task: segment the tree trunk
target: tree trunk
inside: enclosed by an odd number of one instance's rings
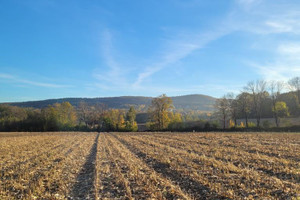
[[[275,120],[277,128],[279,127],[279,122],[277,114],[275,114]]]
[[[276,109],[276,105],[275,107],[276,103],[274,101],[273,104],[273,108],[274,112],[273,110],[274,114],[274,117],[277,129],[279,127],[279,123],[277,114]]]
[[[260,118],[258,116],[257,121],[257,126],[259,129],[260,125]]]

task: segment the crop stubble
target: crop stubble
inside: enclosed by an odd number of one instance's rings
[[[300,134],[274,133],[176,133],[85,133],[66,132],[62,133],[0,133],[0,199],[142,199],[282,199],[299,199],[300,187]]]

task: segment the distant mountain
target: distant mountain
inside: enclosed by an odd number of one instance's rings
[[[124,109],[130,108],[128,107],[133,106],[142,110],[147,108],[151,103],[153,97],[133,96],[123,96],[119,97],[115,97],[93,98],[68,98],[54,99],[35,101],[19,102],[7,103],[14,106],[27,107],[39,108],[43,108],[56,103],[61,103],[66,101],[70,102],[73,106],[77,107],[80,102],[85,102],[89,105],[104,104],[109,108]],[[188,95],[171,97],[174,105],[176,109],[191,110],[212,111],[216,99],[210,96],[202,95],[194,94],[196,95]]]

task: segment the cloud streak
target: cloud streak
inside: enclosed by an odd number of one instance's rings
[[[125,77],[125,73],[122,69],[120,65],[116,60],[114,56],[113,42],[113,38],[112,34],[110,30],[106,29],[102,34],[101,47],[102,56],[109,70],[105,72],[103,69],[99,70],[100,69],[96,69],[93,75],[96,78],[101,81],[103,81],[111,85],[122,85],[127,84]],[[106,87],[108,87],[103,85],[105,89]]]
[[[261,75],[267,80],[281,80],[285,81],[295,76],[300,76],[300,60],[299,56],[300,50],[300,43],[286,42],[288,43],[283,43],[278,46],[273,60],[267,63],[260,64],[254,63],[250,63],[250,67],[251,66],[258,71],[257,72]]]
[[[233,18],[232,23],[236,26],[242,31],[258,34],[280,34],[284,33],[291,34],[300,34],[300,24],[299,20],[300,16],[299,8],[300,8],[299,4],[294,4],[283,1],[277,0],[279,1],[257,0],[236,0],[236,7],[232,10]]]
[[[149,65],[143,72],[139,73],[137,78],[133,85],[136,88],[141,87],[142,82],[143,82],[148,78],[172,64],[176,63],[192,54],[194,52],[205,47],[207,44],[220,38],[232,31],[233,30],[222,29],[216,30],[203,33],[189,34],[177,36],[176,38],[182,38],[180,39],[167,40],[167,46],[164,51],[166,53],[162,53],[161,57],[159,61]]]
[[[243,22],[239,21],[235,21],[236,26],[242,31],[258,35],[264,37],[272,43],[272,45],[258,44],[258,42],[256,47],[261,48],[271,54],[271,56],[265,56],[265,58],[258,61],[245,62],[258,74],[263,78],[267,80],[280,80],[285,81],[295,76],[300,76],[300,61],[299,57],[300,49],[300,44],[298,39],[300,34],[300,21],[299,23],[300,14],[299,10],[300,6],[299,4],[288,3],[285,1],[278,1],[244,0],[237,0],[240,5],[245,7],[249,6],[245,13],[235,13],[235,19],[243,19]]]
[[[20,78],[12,75],[11,74],[1,73],[0,72],[0,77],[2,80],[6,80],[11,81],[15,83],[23,83],[23,84],[35,86],[49,88],[60,88],[71,87],[67,85],[63,85],[48,83],[33,81],[25,79]]]
[[[265,34],[268,30],[270,33],[270,24],[265,23],[261,25],[259,29],[257,28],[257,24],[253,23],[246,15],[246,21],[243,21],[244,17],[238,17],[247,11],[249,15],[253,15],[253,10],[263,2],[260,0],[236,0],[236,7],[232,9],[224,19],[224,20],[216,24],[214,29],[202,32],[198,32],[191,34],[187,34],[186,36],[178,35],[175,39],[167,41],[168,46],[165,50],[166,53],[162,55],[160,61],[149,64],[143,72],[139,73],[137,79],[132,86],[137,88],[142,86],[140,85],[148,78],[172,64],[176,63],[192,54],[194,52],[201,49],[206,47],[210,43],[236,31],[249,31],[259,33],[263,33]],[[274,27],[272,31],[275,32],[280,31]]]
[[[147,78],[151,76],[155,73],[161,70],[167,66],[171,64],[176,62],[185,57],[195,50],[199,48],[198,45],[192,44],[176,43],[178,44],[174,44],[172,48],[169,49],[176,49],[163,56],[163,57],[160,62],[155,63],[150,66],[147,67],[144,71],[139,74],[137,79],[133,85],[135,87],[139,87],[142,82]]]
[[[177,63],[186,58],[195,52],[204,48],[210,43],[235,32],[243,32],[251,35],[255,37],[257,36],[267,37],[271,34],[276,35],[300,35],[300,23],[298,19],[300,18],[299,6],[288,5],[283,0],[278,2],[258,0],[235,0],[235,3],[224,18],[219,23],[215,23],[213,28],[200,31],[186,31],[182,34],[172,32],[170,38],[163,40],[161,51],[156,53],[156,59],[146,62],[149,63],[138,72],[135,79],[131,84],[126,79],[125,74],[120,65],[115,58],[115,53],[113,50],[112,34],[108,29],[103,32],[102,52],[105,62],[109,69],[107,72],[95,73],[93,76],[102,81],[97,87],[105,90],[114,89],[128,89],[128,87],[135,91],[152,89],[148,86],[144,86],[144,83],[157,73]],[[267,79],[286,79],[299,74],[300,64],[298,57],[300,49],[300,45],[283,44],[277,45],[278,49],[270,49],[273,47],[263,47],[268,51],[272,52],[277,55],[272,60],[267,56],[259,61],[248,62],[248,65],[254,69],[257,74]],[[215,85],[213,88],[217,88]]]

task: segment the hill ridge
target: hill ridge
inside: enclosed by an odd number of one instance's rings
[[[142,96],[118,96],[116,97],[94,97],[90,98],[86,97],[73,97],[65,98],[49,99],[32,101],[14,102],[4,103],[10,105],[24,107],[42,108],[46,107],[55,103],[60,103],[66,101],[70,102],[73,106],[78,107],[79,103],[83,101],[90,105],[101,104],[105,104],[109,108],[127,109],[131,106],[137,107],[142,106],[146,107],[151,104],[151,100],[156,97]],[[173,103],[176,109],[191,110],[212,111],[216,98],[207,95],[199,94],[187,94],[189,95],[172,96]]]

